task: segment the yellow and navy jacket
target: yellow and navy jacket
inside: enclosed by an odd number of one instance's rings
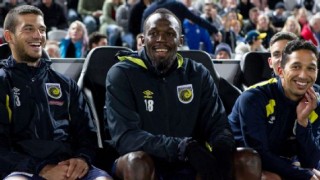
[[[0,71],[0,172],[0,177],[6,176],[13,171],[28,172],[26,173],[37,174],[42,167],[48,164],[55,163],[74,157],[82,157],[90,163],[97,145],[95,128],[92,121],[91,114],[85,101],[76,83],[72,80],[56,72],[50,68],[50,62],[42,58],[39,67],[34,68],[26,65],[26,63],[17,63],[10,57],[4,67]]]
[[[236,140],[237,146],[245,146],[254,148],[261,155],[263,169],[277,173],[286,179],[310,179],[313,174],[311,171],[314,168],[318,168],[318,164],[320,159],[320,148],[319,144],[320,134],[320,120],[319,118],[320,110],[319,106],[309,115],[309,123],[306,128],[299,125],[296,121],[297,116],[296,112],[296,108],[299,102],[290,101],[285,95],[279,78],[273,78],[250,88],[242,93],[237,100],[230,115],[228,117],[229,121]],[[296,166],[292,164],[297,158],[300,163],[301,167]],[[314,89],[318,94],[320,91],[319,86],[314,85]]]
[[[120,61],[109,70],[106,80],[106,105],[107,123],[112,139],[111,143],[117,150],[122,155],[127,153],[141,150],[153,156],[170,162],[178,160],[178,145],[185,137],[192,137],[202,144],[206,142],[213,151],[224,148],[230,152],[235,149],[235,144],[223,105],[219,97],[212,78],[208,70],[201,64],[189,59],[183,58],[178,53],[175,63],[172,67],[166,74],[162,74],[155,69],[151,64],[144,50],[140,53],[120,53],[117,57]]]

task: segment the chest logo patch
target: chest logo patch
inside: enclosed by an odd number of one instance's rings
[[[177,92],[178,98],[181,103],[186,104],[190,103],[193,99],[193,97],[194,97],[192,84],[189,84],[185,85],[177,86]]]
[[[46,83],[46,89],[48,96],[54,99],[58,99],[61,98],[62,94],[60,84],[58,83]]]

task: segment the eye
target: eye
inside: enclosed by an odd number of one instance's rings
[[[23,30],[23,31],[28,32],[32,32],[34,28],[30,26],[26,26],[28,27],[24,27]]]
[[[311,71],[315,71],[318,70],[314,67],[308,67],[308,70]]]
[[[273,57],[278,58],[281,56],[281,53],[277,52],[278,53],[274,53],[273,56]]]
[[[300,66],[296,65],[292,65],[291,68],[291,69],[296,70],[300,69]]]

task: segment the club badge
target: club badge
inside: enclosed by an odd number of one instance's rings
[[[62,94],[61,90],[60,85],[59,83],[46,83],[46,89],[48,96],[54,99],[58,99],[61,98]]]
[[[193,89],[192,84],[188,84],[186,85],[178,86],[177,88],[177,92],[178,98],[181,103],[186,104],[190,103],[193,99]]]

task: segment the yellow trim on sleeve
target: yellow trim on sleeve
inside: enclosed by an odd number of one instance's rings
[[[211,152],[212,152],[212,146],[207,142],[206,141],[205,145],[207,149]]]
[[[146,65],[145,64],[141,59],[128,56],[120,56],[117,58],[121,61],[126,60],[128,60],[146,69],[147,69]]]
[[[270,78],[272,79],[268,79],[268,80],[257,83],[247,88],[248,89],[255,88],[259,86],[262,86],[268,84],[276,83],[277,81],[277,79],[275,78]]]
[[[12,118],[12,111],[9,105],[10,105],[10,99],[9,95],[6,95],[6,108],[8,112],[9,121],[11,124]]]
[[[270,117],[268,116],[274,113],[274,108],[275,104],[276,104],[274,99],[270,99],[272,100],[269,100],[269,102],[266,106],[266,109],[267,117]]]
[[[316,112],[314,111],[313,110],[309,116],[310,122],[313,123],[317,120],[318,116]]]

